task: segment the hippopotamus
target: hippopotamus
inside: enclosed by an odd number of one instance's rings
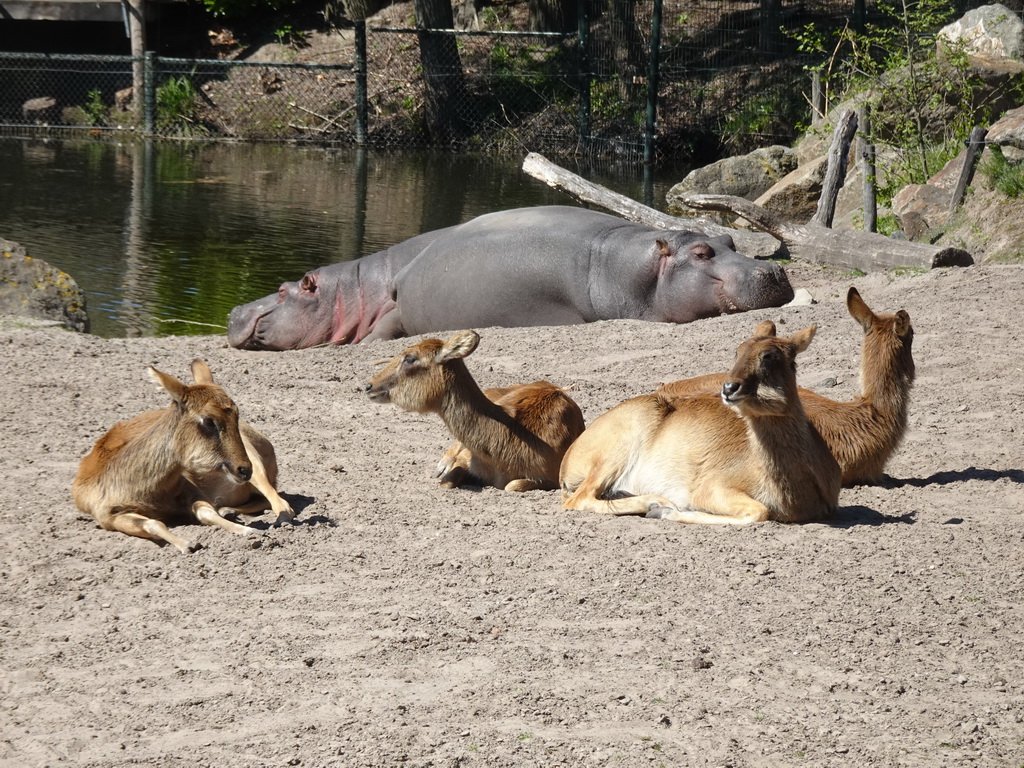
[[[567,206],[544,206],[508,210],[483,215],[460,225],[424,234],[370,256],[308,272],[299,283],[284,283],[277,294],[233,309],[229,318],[229,344],[252,349],[293,349],[326,342],[349,343],[473,327],[563,325],[610,319],[632,319],[684,323],[711,316],[785,304],[794,294],[782,266],[738,254],[729,236],[710,237],[694,231],[657,229],[595,211]]]
[[[428,245],[455,227],[425,233],[359,259],[334,264],[309,271],[298,282],[284,282],[276,293],[231,309],[228,320],[228,342],[232,347],[256,350],[280,350],[301,349],[327,343],[341,344],[358,343],[368,336],[382,318],[394,309],[395,303],[391,295],[393,277]]]

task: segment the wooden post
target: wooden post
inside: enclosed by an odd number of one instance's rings
[[[857,143],[863,177],[863,190],[862,203],[864,214],[864,230],[868,232],[877,232],[877,211],[875,155],[875,147],[870,141],[870,106],[862,105],[859,110],[858,120],[859,124]]]
[[[837,195],[845,181],[850,145],[857,128],[857,116],[853,110],[847,110],[841,117],[836,126],[828,155],[827,168],[817,210],[811,222],[824,227],[831,227],[834,215]]]
[[[144,70],[143,57],[146,51],[145,34],[145,21],[144,0],[122,0],[127,14],[131,49],[133,80],[132,86],[133,103],[137,114],[142,114],[144,99]]]
[[[355,142],[360,147],[365,145],[367,136],[368,110],[366,39],[366,26],[365,19],[354,20],[355,42],[354,58],[356,85],[355,89],[356,109]]]
[[[968,142],[967,149],[959,178],[953,192],[949,207],[949,216],[953,215],[962,202],[967,187],[970,183],[974,173],[975,165],[987,134],[987,129],[976,126],[972,131]]]
[[[812,72],[812,90],[811,103],[812,109],[811,124],[815,125],[819,123],[823,120],[825,112],[824,101],[824,94],[822,86],[821,75],[819,71],[816,70]]]

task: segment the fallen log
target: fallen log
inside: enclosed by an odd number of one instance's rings
[[[728,228],[706,217],[676,217],[663,213],[613,191],[589,181],[553,163],[538,153],[529,153],[524,160],[522,168],[525,172],[556,190],[564,192],[579,202],[603,208],[631,221],[662,229],[680,229],[701,231],[710,236],[728,235],[732,238],[739,252],[757,258],[788,258],[783,244],[768,234]]]
[[[696,210],[726,212],[737,215],[783,242],[792,258],[860,270],[866,272],[902,267],[929,269],[939,267],[968,266],[974,263],[972,256],[962,249],[892,239],[875,233],[853,230],[836,230],[812,223],[802,225],[786,221],[776,214],[743,198],[725,195],[684,195],[682,201]]]

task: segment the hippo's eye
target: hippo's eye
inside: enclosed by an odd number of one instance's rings
[[[706,245],[699,245],[691,248],[691,254],[695,259],[702,260],[708,260],[714,257],[715,254],[712,248]]]

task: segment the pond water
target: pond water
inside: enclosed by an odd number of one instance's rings
[[[377,153],[353,148],[329,149],[259,144],[24,140],[0,137],[0,237],[20,242],[31,256],[45,260],[73,276],[85,292],[93,332],[106,337],[219,333],[231,308],[275,291],[282,281],[297,279],[311,268],[367,255],[419,233],[466,221],[482,213],[521,206],[572,202],[520,170],[521,159],[426,153]],[[645,183],[640,165],[567,168],[637,200],[663,200],[665,190],[683,175],[670,173]]]

